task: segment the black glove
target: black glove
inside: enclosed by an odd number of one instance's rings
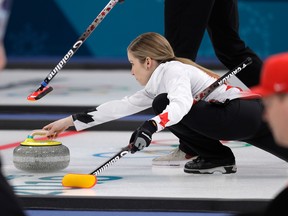
[[[145,121],[143,125],[136,129],[133,133],[130,139],[131,151],[132,155],[133,154],[137,151],[139,151],[143,149],[144,147],[148,147],[150,144],[152,140],[152,134],[156,132],[157,130],[157,126],[155,122],[156,121],[150,120],[149,121]]]

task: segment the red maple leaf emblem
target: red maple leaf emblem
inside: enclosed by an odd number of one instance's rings
[[[161,121],[162,122],[158,123],[164,127],[166,127],[167,122],[171,121],[168,119],[168,112],[167,112],[165,113],[164,113],[160,115],[159,116],[161,120]]]

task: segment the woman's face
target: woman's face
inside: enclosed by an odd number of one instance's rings
[[[128,59],[131,65],[131,73],[136,79],[140,84],[140,85],[145,86],[148,82],[152,74],[156,67],[155,66],[156,61],[154,61],[149,57],[146,58],[144,63],[142,63],[136,58],[128,51],[127,56],[128,54]]]

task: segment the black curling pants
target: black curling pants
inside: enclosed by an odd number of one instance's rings
[[[242,72],[236,75],[246,86],[250,87],[258,84],[262,65],[262,61],[245,43],[239,36],[239,28],[238,5],[237,0],[165,0],[164,14],[165,36],[173,48],[176,56],[188,58],[195,61],[202,40],[206,29],[207,30],[215,52],[217,57],[229,70],[233,69],[244,61],[248,57],[252,57],[253,63]]]
[[[196,154],[204,158],[216,159],[235,158],[230,148],[222,144],[219,140],[234,140],[243,141],[262,149],[288,162],[288,149],[281,147],[276,144],[270,131],[266,123],[262,120],[263,106],[260,99],[235,99],[223,105],[215,104],[203,101],[200,101],[196,104],[194,104],[189,112],[180,122],[173,126],[167,127],[173,134],[179,138],[180,142],[179,148],[189,154]],[[160,114],[170,102],[167,98],[167,94],[160,94],[153,100],[153,109],[156,114]]]

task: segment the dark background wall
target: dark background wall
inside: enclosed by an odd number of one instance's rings
[[[41,66],[55,66],[62,58],[110,0],[48,0],[44,1],[34,0],[14,0],[5,38],[5,44],[7,49],[8,59],[8,67],[32,67],[36,65]],[[105,65],[114,65],[118,66],[127,64],[126,55],[126,48],[130,41],[143,32],[154,31],[163,34],[163,16],[164,0],[126,0],[121,4],[117,4],[115,7],[100,24],[72,58],[67,66],[78,65],[81,67]],[[287,26],[288,16],[288,1],[280,0],[239,0],[240,26],[240,34],[247,44],[259,54],[262,59],[271,54],[288,50],[288,30]],[[199,52],[197,61],[207,64],[219,65],[209,39],[206,35],[203,41]]]

